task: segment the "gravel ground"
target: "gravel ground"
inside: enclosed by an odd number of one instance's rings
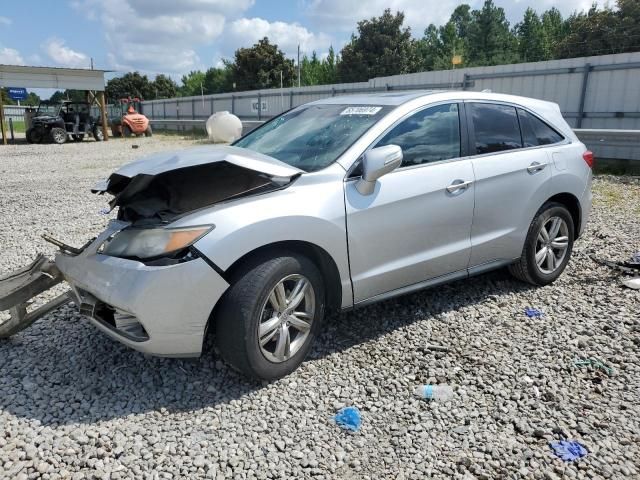
[[[615,274],[588,261],[583,253],[596,252],[605,257],[625,259],[640,248],[640,181],[626,177],[598,177],[594,183],[595,201],[592,219],[565,274],[552,286],[534,289],[514,281],[502,271],[399,298],[328,319],[325,330],[303,367],[280,381],[262,384],[247,382],[210,353],[192,361],[151,358],[132,351],[106,338],[79,316],[73,306],[64,307],[9,340],[0,341],[0,478],[43,478],[353,478],[638,478],[640,474],[640,369],[639,292],[621,288]],[[98,213],[107,199],[91,195],[88,188],[118,165],[150,152],[185,146],[193,142],[159,135],[150,139],[62,145],[0,147],[0,273],[28,262],[37,251],[52,252],[38,237],[44,230],[77,246],[102,229],[108,218]],[[581,441],[590,450],[586,458],[566,464],[552,455],[547,442],[565,437]],[[446,383],[455,387],[455,397],[449,403],[429,403],[413,398],[412,389],[421,383]],[[360,433],[347,434],[331,422],[337,408],[355,404],[364,416]],[[575,358],[595,357],[614,369],[612,377],[596,369],[574,366]],[[528,305],[543,310],[544,317],[530,320],[522,313]],[[448,351],[432,350],[433,344],[446,346]]]

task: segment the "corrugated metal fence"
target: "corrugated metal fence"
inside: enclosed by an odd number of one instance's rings
[[[4,113],[7,123],[10,118],[14,122],[18,121],[20,122],[24,121],[24,113],[26,109],[35,107],[20,106],[14,105],[4,105]]]
[[[640,130],[640,52],[487,67],[464,68],[456,70],[425,72],[376,78],[364,82],[295,88],[273,89],[148,101],[143,102],[143,113],[152,119],[204,120],[214,112],[227,110],[245,120],[264,120],[298,105],[328,97],[347,94],[416,89],[460,89],[474,91],[490,89],[494,92],[522,95],[557,102],[565,117],[573,128]]]

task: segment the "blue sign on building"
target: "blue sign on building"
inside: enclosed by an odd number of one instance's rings
[[[8,87],[7,89],[9,97],[14,100],[26,100],[27,98],[27,92],[26,88],[16,87]]]

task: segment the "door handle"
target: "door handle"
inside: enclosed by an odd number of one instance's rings
[[[465,190],[474,182],[472,181],[456,181],[460,183],[455,183],[455,182],[445,188],[450,193],[454,193],[460,190]]]
[[[535,173],[544,169],[548,164],[549,163],[545,163],[533,162],[527,167],[527,171],[530,173]]]

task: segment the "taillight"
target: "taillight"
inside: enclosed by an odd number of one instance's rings
[[[594,153],[588,150],[583,153],[583,158],[589,167],[589,168],[593,168],[593,167],[595,163]]]

